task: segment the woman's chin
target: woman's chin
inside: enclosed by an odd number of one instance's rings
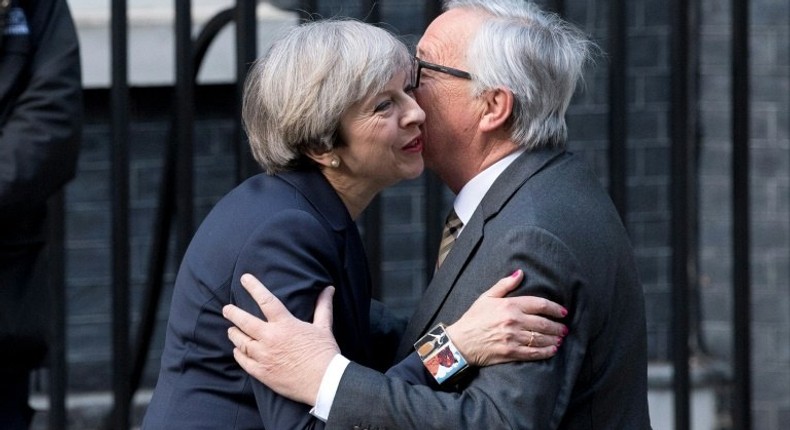
[[[403,179],[406,180],[415,179],[419,177],[423,172],[424,170],[424,163],[420,162],[419,166],[415,166],[414,168],[409,170]]]

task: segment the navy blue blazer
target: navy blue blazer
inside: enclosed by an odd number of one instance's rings
[[[328,285],[336,286],[334,301],[334,332],[343,355],[358,363],[371,363],[370,314],[371,288],[367,263],[357,228],[337,194],[318,170],[282,173],[274,176],[256,175],[235,188],[217,204],[202,223],[188,248],[176,279],[158,382],[143,424],[143,429],[286,429],[323,428],[323,423],[310,416],[308,406],[290,401],[276,394],[244,372],[233,359],[231,342],[227,338],[229,323],[222,317],[221,308],[231,302],[260,317],[261,311],[240,284],[242,273],[255,274],[298,318],[312,320],[315,302],[320,291]]]

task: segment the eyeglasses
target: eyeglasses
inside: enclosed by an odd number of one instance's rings
[[[419,88],[421,72],[423,68],[454,76],[460,78],[470,80],[472,79],[472,75],[465,71],[424,61],[415,56],[414,59],[412,73],[412,89]]]

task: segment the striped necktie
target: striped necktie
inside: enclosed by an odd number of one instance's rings
[[[446,219],[439,250],[436,266],[437,271],[449,253],[463,224],[463,223],[458,217],[453,208],[451,210]]]

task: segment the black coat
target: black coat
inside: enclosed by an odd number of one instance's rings
[[[44,355],[47,307],[44,278],[33,280],[33,274],[38,271],[45,239],[46,200],[63,187],[75,174],[82,119],[82,96],[80,63],[76,30],[65,0],[44,1],[20,0],[11,2],[11,7],[5,11],[6,19],[1,21],[3,36],[0,42],[0,350],[14,352],[1,354],[0,363],[1,368],[35,367]]]

